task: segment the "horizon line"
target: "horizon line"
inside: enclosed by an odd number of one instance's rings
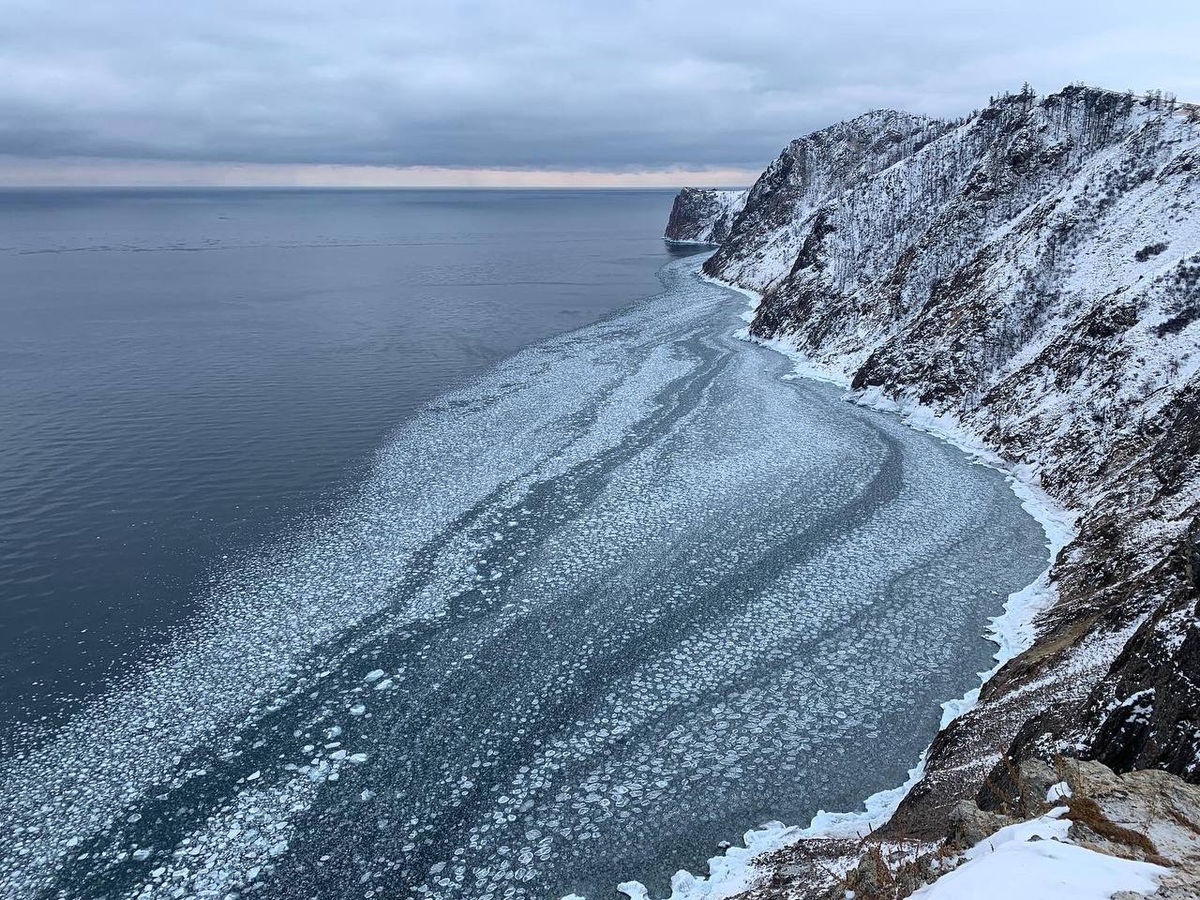
[[[561,184],[495,185],[463,185],[447,184],[413,185],[259,184],[146,183],[78,184],[52,183],[7,184],[0,181],[0,191],[95,190],[215,190],[240,191],[247,190],[310,191],[328,190],[335,191],[506,191],[668,191],[698,186],[691,184],[631,185],[565,185]],[[724,190],[747,190],[751,183],[703,185],[705,189]]]
[[[325,163],[246,163],[65,157],[48,159],[0,155],[0,189],[101,188],[196,188],[463,189],[677,189],[683,186],[706,187],[746,186],[756,181],[762,170],[742,166],[676,167],[619,171],[592,169],[513,169],[492,167],[396,166]]]

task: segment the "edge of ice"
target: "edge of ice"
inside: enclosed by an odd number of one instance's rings
[[[735,336],[782,353],[793,362],[793,377],[831,383],[847,389],[846,399],[862,406],[898,415],[907,426],[929,433],[974,457],[977,462],[1001,471],[1026,512],[1043,527],[1049,559],[1046,568],[1034,582],[1009,595],[1000,614],[991,618],[983,636],[997,645],[992,669],[979,674],[980,684],[961,697],[943,702],[939,732],[976,706],[982,686],[1007,662],[1033,644],[1035,618],[1054,600],[1055,588],[1050,579],[1050,569],[1061,550],[1076,536],[1075,515],[1054,501],[1039,485],[1037,472],[1029,467],[1011,465],[955,417],[910,400],[894,401],[877,388],[850,394],[847,373],[815,361],[782,339],[756,339],[743,327]],[[708,860],[709,876],[697,876],[680,869],[671,879],[671,894],[662,900],[723,900],[753,888],[762,874],[755,863],[760,856],[808,839],[862,837],[884,824],[924,773],[926,749],[901,785],[866,797],[861,810],[850,812],[818,811],[806,828],[771,821],[743,834],[744,846],[734,847]],[[740,317],[749,324],[763,296],[756,292],[698,271],[699,278],[747,297],[748,309]],[[631,900],[651,900],[649,892],[639,881],[618,884],[618,890]],[[584,900],[572,894],[562,900]]]

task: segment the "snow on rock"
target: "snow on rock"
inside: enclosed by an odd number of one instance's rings
[[[1006,469],[1044,525],[1056,562],[1043,581],[1012,602],[991,635],[1002,643],[998,666],[980,692],[947,710],[956,723],[940,733],[926,755],[919,783],[903,798],[881,835],[940,841],[956,803],[999,781],[1016,760],[1064,754],[1097,757],[1119,770],[1152,766],[1200,781],[1200,630],[1197,617],[1200,563],[1200,107],[1074,85],[1042,99],[1027,90],[1000,98],[960,121],[939,121],[892,111],[872,112],[795,140],[763,171],[704,270],[708,277],[752,294],[746,336],[790,355],[798,375],[845,384],[853,402],[888,409]],[[816,846],[803,841],[759,866],[778,877]]]
[[[1141,770],[1119,775],[1098,762],[1062,760],[1058,766],[1065,779],[1050,786],[1045,802],[1059,806],[1000,828],[960,854],[942,854],[954,868],[911,895],[922,900],[957,898],[1107,898],[1124,890],[1167,900],[1196,897],[1200,888],[1200,851],[1195,822],[1200,816],[1200,788],[1161,770]]]
[[[666,239],[674,243],[687,244],[716,244],[728,237],[735,218],[745,205],[747,192],[741,191],[684,188],[675,199],[665,234]]]
[[[1167,869],[1154,864],[1112,856],[1078,846],[1068,841],[1069,821],[1061,818],[1063,807],[1039,818],[1005,827],[965,852],[966,862],[910,896],[924,900],[1011,900],[1018,897],[1024,900],[1106,900],[1119,891],[1152,893]]]

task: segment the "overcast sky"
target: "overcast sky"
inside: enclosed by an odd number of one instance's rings
[[[511,0],[492,3],[337,0],[0,0],[0,181],[9,183],[260,182],[283,183],[724,183],[746,181],[792,137],[872,108],[889,106],[936,115],[962,115],[1027,79],[1042,93],[1077,80],[1117,89],[1161,88],[1200,101],[1200,2],[1004,2],[987,11],[970,2],[752,2],[748,0],[572,3],[567,0]]]

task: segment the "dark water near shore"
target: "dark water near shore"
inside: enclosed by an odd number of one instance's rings
[[[98,190],[0,192],[0,637],[0,720],[59,715],[194,609],[198,589],[214,564],[332,502],[359,478],[386,434],[430,398],[535,340],[573,328],[658,288],[654,273],[669,256],[659,237],[673,196],[668,192]]]
[[[831,386],[788,380],[785,357],[734,337],[745,298],[697,278],[697,258],[671,259],[656,237],[670,196],[650,194],[330,194],[296,193],[9,196],[31,224],[8,235],[4,359],[15,387],[5,405],[4,550],[6,635],[10,716],[67,718],[51,728],[9,727],[0,768],[0,897],[554,900],[570,892],[611,900],[619,880],[637,878],[662,897],[677,867],[699,871],[718,843],[770,819],[804,823],[818,809],[853,809],[868,793],[899,784],[935,731],[942,701],[970,689],[995,649],[979,638],[989,616],[1044,567],[1043,535],[996,472],[888,416],[848,405]],[[68,718],[55,690],[84,694],[108,686]],[[125,652],[140,664],[97,672]]]

